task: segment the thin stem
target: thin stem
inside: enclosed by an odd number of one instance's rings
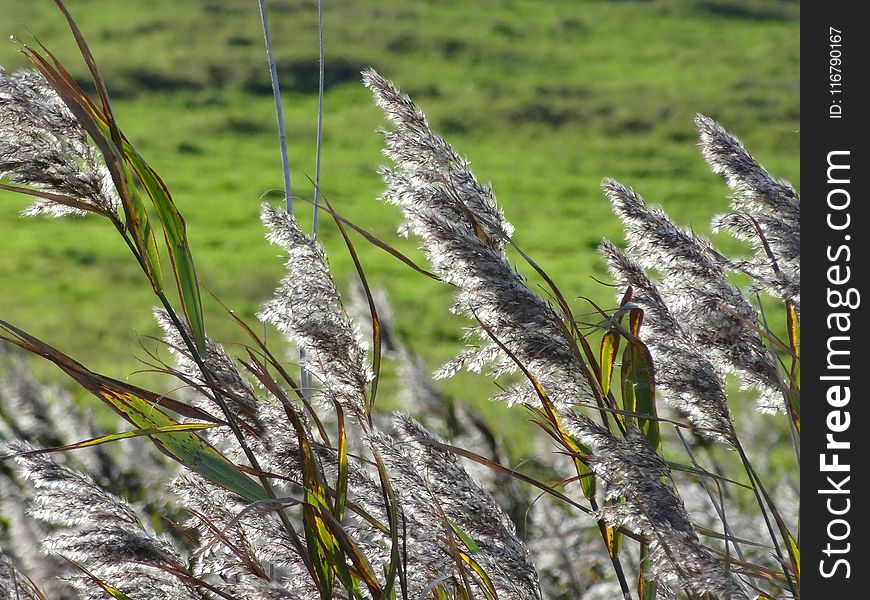
[[[265,0],[258,0],[267,54],[276,112],[279,141],[281,155],[283,179],[286,207],[287,212],[292,214],[293,210],[292,204],[291,179],[286,139],[286,135],[280,89],[276,65],[268,22]]]
[[[277,498],[270,482],[255,456],[248,446],[237,421],[226,403],[218,386],[204,362],[195,345],[162,290],[156,294],[183,341],[191,357],[194,361],[202,375],[205,382],[212,392],[212,397],[223,413],[239,445],[249,462],[252,468],[258,472],[258,477],[267,494],[272,499]],[[313,567],[300,539],[288,517],[283,511],[279,510],[278,515],[290,539],[309,571],[313,575]],[[145,270],[143,260],[137,248],[128,235],[124,225],[118,221],[113,221],[114,225],[138,262]]]
[[[726,539],[726,553],[729,543],[733,546],[740,560],[745,560],[741,547],[733,538],[736,537],[728,524],[722,503],[716,501],[710,489],[708,484],[704,478],[699,478],[701,484],[708,496],[722,523]],[[698,469],[706,472],[697,461],[682,433],[678,427],[674,427],[675,430],[692,464]],[[721,487],[718,481],[714,480],[721,497]]]
[[[314,200],[312,234],[316,238],[318,233],[320,189],[321,157],[323,130],[324,98],[325,64],[325,54],[322,0],[317,0],[318,14],[319,52],[319,74],[317,131],[315,175]]]
[[[603,519],[598,519],[597,524],[603,540],[622,591],[623,596],[625,600],[632,600],[631,592],[624,573],[619,557],[610,551],[608,540],[607,527]],[[594,512],[598,512],[599,508],[597,502],[593,497],[589,499],[591,508]]]
[[[291,179],[291,174],[288,155],[285,126],[280,88],[268,21],[267,11],[264,0],[258,0],[270,72],[270,76],[276,113],[279,142],[282,164],[282,169],[286,211],[293,215]],[[304,348],[300,346],[300,379],[301,391],[306,398],[310,397],[311,377],[305,366],[305,359],[306,353]]]
[[[750,478],[756,500],[759,507],[770,537],[773,543],[775,552],[783,568],[783,573],[785,577],[789,588],[794,597],[799,597],[791,576],[787,567],[788,563],[783,554],[768,515],[762,497],[762,493],[769,504],[771,509],[776,513],[775,509],[769,497],[764,489],[758,476],[739,442],[735,446],[746,471]],[[788,543],[785,535],[781,532],[784,543]]]
[[[318,10],[319,56],[318,112],[316,142],[315,177],[314,200],[312,230],[312,238],[317,238],[319,221],[320,191],[321,156],[323,124],[324,88],[324,80],[325,70],[322,7],[322,2],[318,0],[317,6]],[[309,399],[312,385],[311,375],[305,368],[305,348],[300,346],[300,382],[303,394]],[[273,85],[277,90],[277,79]]]
[[[258,472],[257,476],[269,497],[273,500],[277,497],[269,479],[259,464],[258,460],[245,441],[244,436],[234,416],[230,410],[210,372],[182,324],[163,293],[157,294],[163,306],[183,340],[192,358],[201,372],[206,383],[212,391],[212,397],[224,414],[229,425],[241,448],[252,468]],[[302,543],[289,519],[283,510],[279,509],[277,514],[298,553],[313,575],[313,567],[308,556],[304,551]]]
[[[791,402],[789,397],[790,387],[788,389],[782,386],[782,390],[785,412],[788,418],[789,428],[790,435],[798,467],[800,466],[800,441],[792,416]],[[757,290],[754,295],[757,303],[764,331],[770,331],[768,324],[766,315],[761,298],[760,294]],[[767,345],[772,354],[776,354],[775,349],[769,347],[773,343],[768,339],[763,338],[763,343]]]

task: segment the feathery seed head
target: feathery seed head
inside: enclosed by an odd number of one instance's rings
[[[307,351],[306,367],[321,386],[317,396],[329,407],[334,400],[355,415],[364,415],[365,386],[374,378],[368,363],[361,336],[341,305],[340,295],[329,272],[325,252],[318,243],[303,233],[294,217],[285,211],[264,204],[261,218],[269,230],[267,237],[269,241],[284,248],[287,253],[286,266],[289,273],[281,282],[272,300],[266,303],[258,314],[259,319],[274,326]]]
[[[800,302],[800,198],[788,182],[774,179],[744,148],[740,141],[707,117],[698,114],[695,121],[699,131],[702,154],[714,172],[724,177],[728,185],[734,192],[731,199],[733,213],[714,217],[713,230],[724,229],[736,238],[748,242],[755,250],[755,256],[749,260],[734,261],[734,269],[750,275],[760,288],[785,301]]]
[[[727,404],[722,377],[709,359],[706,352],[694,342],[678,320],[673,316],[658,288],[639,265],[609,241],[605,239],[598,248],[607,260],[611,275],[623,291],[631,286],[633,291],[632,302],[644,310],[644,323],[642,337],[649,349],[656,367],[656,389],[661,398],[683,413],[699,434],[708,439],[733,445],[735,438],[733,424]]]
[[[383,174],[387,189],[383,197],[402,209],[405,219],[404,229],[419,238],[436,274],[458,288],[454,311],[481,323],[466,338],[476,346],[441,368],[438,376],[450,376],[463,367],[476,372],[489,365],[494,375],[516,370],[516,363],[489,338],[493,335],[537,378],[555,403],[565,405],[589,394],[588,384],[577,362],[577,353],[556,312],[542,299],[528,288],[522,278],[509,264],[504,249],[512,232],[490,190],[478,184],[464,160],[439,136],[433,133],[420,110],[388,81],[372,70],[364,72],[364,81],[396,129],[386,134],[387,154],[395,163],[394,170],[384,169]],[[527,385],[523,391],[505,397],[509,401],[538,401]]]
[[[69,197],[92,207],[94,211],[104,215],[114,214],[118,209],[120,201],[109,173],[102,161],[99,151],[89,144],[86,132],[40,73],[29,71],[9,74],[0,67],[0,178],[5,178],[14,183]],[[24,211],[25,215],[45,214],[51,216],[82,215],[86,212],[51,200],[40,198]]]
[[[783,384],[774,360],[766,348],[759,334],[757,311],[737,288],[728,281],[726,271],[729,262],[704,239],[678,228],[660,208],[647,206],[636,193],[612,180],[605,180],[603,188],[616,213],[623,221],[628,242],[625,254],[640,267],[658,270],[663,275],[657,289],[674,322],[680,324],[691,342],[700,352],[709,352],[719,374],[736,373],[745,387],[757,389],[759,393],[758,408],[765,412],[775,412],[783,409],[783,402],[779,398]]]

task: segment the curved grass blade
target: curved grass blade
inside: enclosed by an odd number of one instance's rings
[[[339,220],[345,225],[357,233],[374,246],[386,252],[418,273],[432,280],[444,283],[438,276],[428,271],[415,263],[412,259],[405,255],[395,248],[346,218],[329,207],[320,206],[321,210],[326,210],[335,219]]]
[[[605,533],[606,532],[605,542],[611,557],[614,558],[619,556],[622,548],[624,535],[619,530],[606,525]],[[605,501],[605,506],[614,506],[625,500],[621,497]]]
[[[118,600],[134,600],[118,589],[110,585],[93,574],[83,566],[71,560],[67,559],[67,562],[87,576],[90,580],[103,590],[109,596]]]
[[[125,227],[130,231],[139,259],[157,295],[163,291],[162,278],[156,241],[144,203],[136,190],[133,175],[127,165],[131,167],[152,201],[162,224],[184,312],[198,349],[205,351],[205,336],[200,295],[191,253],[188,246],[184,222],[174,205],[165,184],[126,140],[118,127],[111,109],[107,91],[87,42],[61,0],[55,0],[56,6],[62,11],[75,38],[99,96],[101,106],[97,107],[52,54],[43,47],[54,63],[54,68],[39,53],[25,46],[25,54],[37,67],[86,129],[100,149],[120,196],[125,215]]]
[[[345,561],[338,548],[338,543],[330,531],[324,520],[324,514],[321,507],[327,507],[326,514],[329,506],[327,488],[318,462],[312,450],[308,428],[293,408],[288,404],[282,402],[286,417],[296,432],[300,457],[302,464],[302,471],[305,503],[303,505],[303,526],[305,534],[305,541],[312,567],[311,572],[323,600],[327,600],[333,597],[335,578],[334,566]]]
[[[588,447],[583,446],[566,431],[563,426],[556,410],[545,391],[537,379],[504,343],[500,341],[486,325],[475,315],[480,326],[500,349],[515,363],[532,385],[543,407],[542,413],[551,425],[551,431],[555,433],[554,438],[570,452],[586,498],[594,502],[596,491],[596,484],[594,475],[589,468],[579,457],[589,455]]]
[[[651,571],[650,554],[649,544],[643,543],[640,546],[640,562],[638,570],[638,588],[637,586],[639,600],[656,600],[657,594],[657,581],[652,575]]]
[[[372,329],[373,363],[372,367],[374,375],[370,387],[370,392],[366,408],[366,417],[371,424],[373,408],[376,398],[380,373],[382,348],[381,327],[376,306],[361,263],[354,247],[341,221],[336,217],[331,205],[326,197],[322,196],[324,202],[332,215],[350,254],[366,297],[369,308],[372,324]]]
[[[790,346],[793,354],[792,363],[790,371],[790,389],[786,392],[789,404],[790,416],[794,424],[797,435],[800,436],[800,380],[800,322],[793,302],[787,302],[787,323]]]
[[[467,598],[470,600],[474,597],[464,564],[467,561],[461,556],[462,552],[457,544],[450,522],[437,498],[427,486],[426,490],[442,524],[445,533],[443,541],[446,541],[448,554],[452,557],[462,581],[462,588],[457,583],[456,590],[460,598]]]
[[[471,554],[476,554],[480,551],[479,547],[469,535],[454,521],[448,517],[447,520],[454,532],[461,540]]]
[[[489,576],[476,560],[469,554],[459,550],[458,554],[462,561],[466,563],[478,577],[481,581],[483,585],[483,590],[485,595],[488,600],[498,600],[497,592]]]
[[[0,190],[23,194],[46,199],[75,209],[107,216],[106,214],[97,207],[93,205],[85,203],[73,197],[54,193],[42,190],[20,186],[7,184],[0,182]]]
[[[135,255],[156,293],[162,292],[162,271],[154,237],[144,205],[135,189],[131,188],[132,177],[126,166],[119,146],[121,135],[113,133],[117,128],[111,116],[103,113],[91,100],[65,68],[47,49],[43,48],[51,63],[40,53],[22,43],[22,53],[38,70],[87,132],[100,151],[120,198],[125,218],[122,226],[113,214],[112,219],[135,250]],[[125,236],[128,231],[133,241]]]
[[[183,431],[194,431],[217,427],[217,424],[209,423],[180,423],[173,425],[143,429],[139,429],[123,432],[118,432],[97,437],[66,445],[34,450],[15,454],[0,456],[0,461],[15,457],[68,451],[91,447],[124,439]]]
[[[50,360],[86,390],[101,400],[126,420],[140,429],[160,428],[180,424],[159,408],[140,396],[138,388],[93,372],[65,354],[23,331],[0,320],[0,328],[13,335],[0,335],[0,338],[21,348]],[[159,450],[174,460],[197,472],[213,482],[251,501],[260,500],[267,497],[266,491],[258,484],[245,475],[231,462],[191,431],[177,431],[169,433],[158,433],[148,436]]]
[[[191,330],[198,349],[204,352],[206,348],[206,341],[200,290],[192,255],[188,242],[185,222],[174,203],[167,187],[159,176],[125,139],[122,150],[125,158],[136,174],[151,200],[163,228],[166,243],[175,276],[183,311]]]
[[[601,384],[603,394],[607,395],[610,390],[616,358],[619,347],[620,337],[618,333],[614,331],[608,331],[602,338],[600,350]]]
[[[338,402],[335,403],[338,437],[338,472],[334,497],[334,505],[332,510],[332,514],[339,523],[342,521],[347,500],[349,472],[346,428],[343,410]]]
[[[334,518],[327,510],[322,513],[326,525],[332,533],[337,543],[346,556],[350,558],[354,566],[357,573],[368,588],[373,600],[381,600],[384,594],[383,589],[375,577],[373,569],[365,556],[343,529],[341,523]]]
[[[103,111],[111,127],[111,137],[116,144],[120,144],[121,135],[115,124],[108,96],[107,90],[90,49],[85,39],[71,15],[61,0],[55,0],[55,3],[66,19],[69,27],[75,38],[81,54],[86,63],[101,101]]]
[[[800,545],[789,533],[786,541],[790,548],[790,553],[793,558],[793,565],[795,572],[796,580],[800,583]]]
[[[310,402],[302,392],[299,385],[290,375],[278,359],[274,356],[265,343],[233,310],[228,307],[218,298],[206,288],[212,297],[257,345],[263,353],[263,362],[253,356],[253,352],[248,348],[248,353],[251,359],[265,375],[267,371],[265,363],[270,365],[278,372],[304,405],[309,415],[315,423],[317,427],[322,440],[326,445],[331,446],[330,438],[323,424]],[[269,384],[277,388],[277,383],[273,381]],[[264,384],[269,380],[259,377]]]
[[[504,466],[481,455],[459,447],[430,440],[426,443],[439,450],[449,452],[468,459],[501,473],[512,477],[529,484],[545,492],[566,503],[576,509],[587,514],[591,513],[590,509],[578,503],[549,485],[513,469]]]
[[[379,477],[383,499],[387,510],[388,524],[391,540],[390,560],[382,593],[389,598],[395,595],[395,581],[398,576],[403,598],[407,598],[407,584],[404,566],[400,557],[399,538],[399,519],[398,500],[389,478],[388,472],[378,449],[372,443],[371,447]]]
[[[484,590],[488,598],[497,600],[498,596],[491,579],[478,562],[473,559],[473,555],[480,552],[479,546],[474,541],[459,525],[449,518],[445,517],[453,531],[460,539],[468,550],[467,553],[459,549],[459,554],[462,559],[478,576],[484,585]]]

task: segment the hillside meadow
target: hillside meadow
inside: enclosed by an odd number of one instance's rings
[[[604,306],[615,304],[604,263],[594,250],[603,236],[621,242],[621,228],[599,190],[602,177],[613,177],[662,207],[680,223],[706,233],[711,216],[728,209],[727,189],[699,157],[692,117],[700,111],[734,132],[769,171],[799,187],[799,3],[785,0],[621,1],[480,0],[476,1],[346,0],[325,2],[326,82],[322,190],[342,215],[421,261],[414,243],[397,237],[398,211],[379,201],[383,117],[360,82],[359,70],[372,65],[414,97],[439,132],[470,160],[478,180],[489,181],[516,231],[515,242],[553,277],[580,316],[591,312],[587,297]],[[275,249],[265,242],[258,216],[262,199],[281,202],[281,174],[271,93],[256,2],[239,0],[151,1],[70,0],[68,4],[99,62],[123,130],[167,182],[186,221],[200,277],[221,300],[251,322],[260,303],[270,295],[283,270]],[[115,232],[96,219],[21,219],[25,199],[0,193],[0,317],[58,346],[94,369],[150,386],[156,378],[136,373],[158,330],[150,315],[154,299]],[[314,2],[269,2],[272,31],[283,89],[296,208],[307,227],[310,220],[317,106],[317,22]],[[357,236],[354,240],[370,281],[390,294],[398,335],[433,368],[456,354],[465,321],[448,315],[452,291],[420,276]],[[0,31],[32,44],[33,35],[83,79],[85,71],[64,21],[51,1],[0,0]],[[488,379],[462,376],[445,384],[451,396],[484,408],[494,420],[506,410],[487,403],[496,388]],[[353,267],[336,228],[324,219],[319,232],[340,286],[352,280]],[[243,337],[215,302],[206,301],[206,324],[210,334],[232,348]],[[13,40],[0,44],[0,62],[8,71],[26,66]],[[733,251],[739,246],[718,235],[716,242]],[[39,375],[60,378],[45,365]]]

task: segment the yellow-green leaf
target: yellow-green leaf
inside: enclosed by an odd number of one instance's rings
[[[157,429],[180,425],[153,402],[144,398],[158,396],[121,381],[92,372],[78,362],[49,345],[0,319],[0,329],[11,335],[0,335],[0,338],[53,362],[84,388],[102,401],[126,420],[140,429]],[[267,495],[263,488],[244,474],[229,460],[191,431],[173,431],[166,433],[154,433],[148,437],[166,455],[224,488],[236,493],[250,501],[266,499]]]
[[[614,331],[608,331],[603,337],[601,342],[600,351],[601,385],[603,394],[607,395],[610,389],[616,357],[619,345],[620,335]]]
[[[130,597],[118,589],[110,585],[86,569],[86,568],[79,564],[68,560],[69,563],[89,578],[94,583],[110,596],[119,600],[133,600]]]
[[[471,554],[477,554],[480,550],[478,546],[470,536],[456,523],[452,519],[446,518],[453,531],[461,540]]]
[[[638,426],[654,449],[658,450],[662,444],[656,407],[654,374],[652,358],[646,346],[638,339],[644,312],[640,309],[633,309],[630,313],[631,332],[635,339],[629,339],[623,354],[621,377],[624,410],[639,415],[631,418]]]
[[[70,451],[94,446],[130,438],[155,435],[155,434],[185,431],[193,431],[216,427],[219,425],[212,423],[178,423],[172,425],[114,433],[101,436],[66,445],[40,449],[0,457],[1,460],[14,456],[21,456]]]
[[[333,510],[333,514],[337,521],[341,522],[343,518],[347,498],[349,473],[347,439],[343,410],[337,401],[335,404],[338,434],[338,474],[336,482],[336,489]]]
[[[790,346],[793,354],[792,363],[790,371],[790,388],[787,393],[790,410],[790,415],[799,436],[800,433],[800,394],[801,372],[800,347],[800,323],[794,303],[787,302],[787,322]]]
[[[187,237],[184,219],[178,211],[164,182],[125,139],[123,146],[124,157],[136,174],[151,200],[162,226],[167,247],[175,276],[183,311],[190,327],[197,347],[200,351],[204,351],[206,346],[205,330],[199,284]]]
[[[787,541],[791,550],[790,554],[792,557],[792,565],[795,571],[795,576],[799,587],[800,583],[801,572],[800,567],[800,547],[798,542],[789,534],[787,534]]]
[[[651,574],[650,555],[650,550],[648,544],[641,542],[640,549],[640,561],[638,577],[638,595],[640,600],[655,600],[657,595],[657,583],[655,579]]]
[[[385,595],[389,595],[395,592],[395,580],[398,575],[400,584],[405,592],[405,583],[403,571],[400,564],[399,533],[399,522],[398,501],[390,481],[388,472],[378,449],[373,444],[372,452],[378,472],[383,499],[387,509],[388,523],[391,540],[390,562],[387,571],[385,582],[383,588]]]
[[[131,236],[131,241],[143,269],[156,293],[160,293],[162,286],[162,277],[156,245],[145,208],[132,185],[129,171],[125,165],[119,145],[122,137],[113,119],[98,72],[86,44],[65,9],[60,4],[79,42],[81,51],[93,74],[95,86],[100,90],[104,108],[98,107],[87,95],[76,81],[56,58],[47,49],[43,49],[48,58],[25,44],[21,50],[34,65],[88,133],[100,151],[117,190],[125,216],[123,227]]]
[[[493,584],[491,579],[485,571],[476,560],[474,560],[472,556],[460,550],[459,555],[463,561],[470,567],[479,578],[483,584],[484,593],[488,600],[497,600],[498,598],[497,592]]]

